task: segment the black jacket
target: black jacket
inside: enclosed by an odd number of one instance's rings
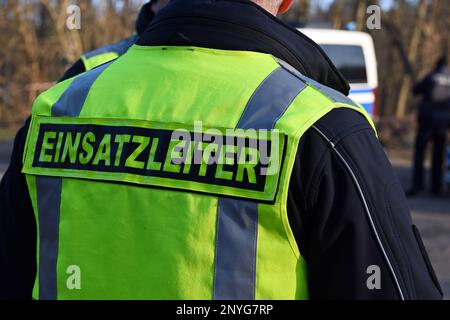
[[[402,188],[372,129],[363,116],[351,110],[336,109],[320,120],[301,139],[289,190],[288,207],[289,220],[300,250],[308,265],[309,290],[312,299],[440,299],[442,294],[417,230],[413,225]],[[140,39],[139,45],[192,45],[219,49],[248,50],[270,53],[286,61],[308,76],[344,92],[349,89],[347,84],[317,45],[295,30],[283,24],[249,1],[239,0],[175,0],[159,14]],[[17,135],[11,165],[0,186],[0,297],[29,298],[35,275],[36,232],[34,219],[24,175],[20,172],[27,125]],[[373,267],[380,269],[381,288],[369,290]]]

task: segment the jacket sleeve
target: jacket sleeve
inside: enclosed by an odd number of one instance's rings
[[[359,114],[348,110],[341,110],[319,122],[301,139],[298,155],[303,155],[297,159],[292,177],[288,209],[291,213],[289,218],[301,252],[307,262],[310,293],[312,299],[442,299],[442,293],[422,243],[417,229],[413,224],[403,190],[385,154],[372,129]],[[335,133],[330,127],[341,127]],[[352,116],[361,118],[352,121]],[[352,113],[349,120],[348,113]]]
[[[21,172],[22,168],[22,157],[29,124],[29,119],[26,124],[18,133],[15,139],[12,158],[8,169],[2,179],[0,185],[0,300],[5,299],[31,299],[33,286],[36,274],[36,225],[31,202],[25,177]]]

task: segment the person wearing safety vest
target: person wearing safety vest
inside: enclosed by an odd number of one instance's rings
[[[293,0],[242,1],[174,0],[159,14],[137,42],[120,58],[57,85],[37,98],[33,106],[31,119],[17,135],[13,158],[0,188],[0,268],[0,297],[24,299],[231,299],[440,299],[442,294],[416,227],[412,223],[405,196],[377,138],[373,123],[362,107],[348,98],[349,85],[317,44],[273,16],[288,10]]]
[[[142,34],[150,23],[158,11],[162,9],[167,4],[169,0],[152,0],[143,5],[139,13],[135,26],[136,32],[131,36],[116,43],[112,44],[96,49],[81,56],[79,60],[72,65],[66,72],[61,80],[65,80],[103,64],[115,59],[124,54],[137,40],[140,34]]]

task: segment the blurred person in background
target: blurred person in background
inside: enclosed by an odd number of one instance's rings
[[[142,6],[135,24],[135,33],[126,39],[120,41],[103,47],[84,54],[77,62],[68,69],[60,81],[66,80],[84,72],[91,70],[96,67],[117,58],[125,53],[137,40],[151,22],[155,16],[170,0],[152,0]]]
[[[320,47],[296,29],[287,26],[274,15],[288,11],[293,0],[172,0],[139,38],[138,42],[120,58],[58,85],[41,95],[34,104],[32,118],[17,135],[10,166],[0,185],[0,298],[36,299],[309,299],[441,299],[442,293],[417,229],[412,222],[404,192],[377,138],[373,123],[365,110],[348,98],[349,85]],[[190,164],[175,165],[169,148],[173,128],[192,125],[200,119],[205,128],[219,128],[280,131],[286,139],[285,147],[274,151],[282,156],[276,173],[263,177],[258,169],[239,170],[233,138],[225,153],[233,160],[227,166]],[[76,264],[81,267],[81,290],[67,288],[66,269]],[[78,136],[78,147],[73,147],[73,132]],[[206,168],[207,175],[198,174],[199,167]]]
[[[431,193],[438,196],[442,194],[443,182],[443,171],[446,146],[446,139],[447,133],[450,123],[450,71],[448,67],[448,60],[445,54],[438,61],[434,70],[427,75],[424,79],[414,86],[413,93],[423,97],[419,107],[418,116],[418,129],[415,146],[415,150],[413,170],[412,187],[407,193],[408,196],[414,196],[421,192],[425,189],[425,179],[424,162],[426,151],[429,141],[433,141],[433,147],[431,177]]]

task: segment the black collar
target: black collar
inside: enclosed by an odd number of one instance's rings
[[[138,41],[139,45],[150,46],[161,45],[196,46],[216,49],[254,51],[271,54],[287,62],[305,75],[325,85],[333,88],[347,95],[349,91],[349,85],[319,46],[300,32],[288,26],[249,0],[172,0],[167,7],[160,11]]]

